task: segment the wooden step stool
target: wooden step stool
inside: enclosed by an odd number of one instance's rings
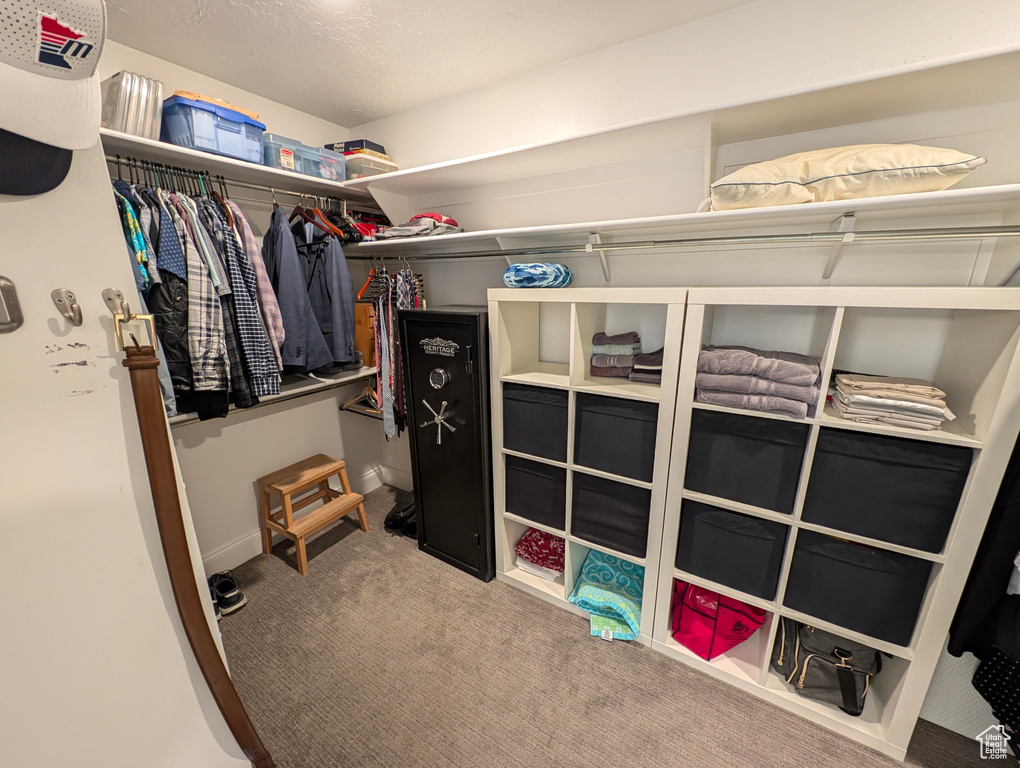
[[[318,454],[257,479],[261,491],[260,520],[264,554],[271,553],[273,531],[292,540],[296,543],[298,572],[307,576],[308,569],[305,539],[340,519],[356,507],[362,532],[370,531],[361,494],[352,493],[345,469],[345,463],[323,454]],[[296,511],[321,499],[324,504],[296,521],[292,518]],[[338,475],[343,493],[330,488],[327,480],[334,475]],[[282,498],[282,507],[273,512],[270,500],[274,491]],[[292,497],[318,485],[318,491],[294,501]]]

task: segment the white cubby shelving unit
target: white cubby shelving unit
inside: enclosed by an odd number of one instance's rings
[[[693,288],[689,290],[679,376],[652,647],[897,758],[903,758],[1020,423],[1020,296],[1010,289],[964,288]],[[866,433],[967,449],[971,453],[969,473],[944,546],[932,552],[802,520],[818,436],[824,430]],[[731,344],[804,353],[820,358],[821,381],[827,383],[833,369],[927,378],[948,393],[947,402],[958,418],[933,432],[846,421],[826,407],[802,420],[693,402],[698,355],[703,344]],[[900,645],[788,608],[785,599],[799,536],[824,535],[924,562],[930,572],[910,641]],[[686,489],[692,416],[700,410],[806,425],[807,435],[792,511],[776,511]],[[696,502],[785,526],[788,530],[777,587],[763,598],[679,569],[676,563],[685,502]],[[862,716],[855,718],[827,705],[801,697],[769,666],[781,616],[872,646],[885,654],[881,673],[873,679]],[[711,661],[701,659],[674,641],[669,630],[673,579],[694,583],[767,610],[767,622],[750,640]],[[825,386],[821,388],[818,405],[824,404]]]
[[[576,463],[574,436],[579,399],[589,395],[660,405],[652,481],[617,478],[623,485],[652,491],[640,642],[895,758],[903,758],[1020,425],[1020,294],[993,286],[1014,282],[1020,259],[1020,159],[1020,52],[1011,50],[967,61],[924,62],[882,78],[825,84],[808,91],[647,120],[431,164],[347,183],[349,189],[369,192],[395,223],[425,210],[451,214],[470,231],[436,237],[363,243],[347,252],[354,258],[420,258],[428,279],[460,281],[459,269],[445,260],[565,261],[575,268],[579,286],[600,284],[587,259],[599,258],[608,288],[489,289],[497,578],[576,613],[568,598],[588,550],[602,546],[572,534],[573,477],[605,474]],[[971,457],[945,544],[933,551],[804,519],[818,439],[832,434],[896,440]],[[738,344],[818,356],[824,385],[833,369],[927,378],[946,391],[956,419],[931,432],[847,421],[826,407],[823,390],[804,420],[694,403],[696,357],[703,343]],[[813,149],[875,142],[942,146],[988,157],[988,163],[948,191],[705,213],[696,212],[711,183],[744,165]],[[820,535],[850,542],[927,569],[916,623],[908,639],[892,641],[791,608],[785,599],[797,545]],[[795,427],[805,439],[787,509],[780,511],[685,487],[692,416],[727,413],[774,427]],[[783,616],[868,644],[886,654],[860,718],[800,696],[768,667]],[[755,594],[676,568],[684,502],[714,507],[786,530],[776,589]],[[766,623],[751,639],[709,662],[675,643],[669,632],[671,595],[677,577],[765,609]],[[519,454],[503,445],[502,392],[509,384],[567,393],[568,403],[566,450],[558,460]],[[640,319],[643,340],[658,326],[666,349],[662,387],[591,378],[586,367],[593,330],[628,331]],[[566,476],[562,524],[535,523],[505,506],[507,460],[531,460]],[[513,567],[513,545],[530,525],[566,539],[567,567],[562,582],[550,583]],[[627,306],[642,308],[623,325],[613,325]],[[628,288],[625,284],[720,287]],[[839,234],[853,226],[854,240]]]
[[[492,375],[492,420],[497,578],[574,612],[581,612],[568,601],[589,550],[598,549],[644,566],[645,574],[640,642],[650,644],[667,473],[686,290],[682,288],[637,288],[624,291],[613,289],[545,289],[533,291],[494,288],[488,292]],[[655,438],[649,481],[581,465],[576,443],[578,397],[585,396],[656,405]],[[575,482],[591,478],[612,481],[622,490],[644,491],[648,499],[648,533],[640,555],[616,549],[609,534],[597,541],[574,534]],[[507,449],[504,439],[503,388],[506,384],[558,390],[567,394],[567,419],[565,460],[551,459]],[[563,528],[530,521],[520,510],[508,511],[506,493],[506,459],[524,459],[560,469],[565,473]],[[646,353],[664,347],[662,386],[589,376],[592,337],[597,331],[616,333],[637,329]],[[566,563],[563,578],[553,583],[515,568],[514,546],[530,526],[565,539]]]

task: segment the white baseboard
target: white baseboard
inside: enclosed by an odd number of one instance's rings
[[[262,553],[261,534],[259,527],[255,527],[233,540],[207,553],[203,553],[203,566],[207,575],[234,568]],[[386,484],[385,477],[387,466],[370,470],[360,477],[351,480],[352,490],[364,495]],[[294,519],[299,519],[303,514],[307,514],[313,510],[297,512]],[[274,534],[274,544],[284,538]],[[335,477],[330,484],[334,485]]]
[[[410,472],[393,467],[383,465],[379,469],[383,484],[398,488],[405,491],[409,491],[413,490],[413,479]]]

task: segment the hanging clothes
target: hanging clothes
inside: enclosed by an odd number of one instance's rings
[[[1020,440],[1017,440],[1008,463],[950,629],[948,649],[950,654],[957,656],[969,651],[979,658],[984,658],[990,649],[983,629],[989,617],[1006,597],[1014,560],[1020,548]]]
[[[373,271],[370,281],[373,291],[377,377],[377,400],[383,413],[384,433],[388,439],[399,435],[406,426],[405,384],[398,321],[399,309],[425,309],[424,286],[420,276],[407,269],[391,275],[384,267]]]
[[[149,310],[153,315],[161,348],[164,354],[175,398],[186,400],[193,390],[191,359],[188,343],[188,292],[186,263],[183,244],[172,216],[162,198],[157,194],[154,199],[158,203],[159,221],[158,233],[155,243],[159,255],[157,259],[161,282],[151,287],[146,297]]]
[[[207,265],[198,250],[186,209],[178,195],[170,194],[166,199],[173,207],[175,224],[184,244],[188,278],[188,345],[192,368],[193,390],[188,409],[196,411],[201,419],[225,416],[228,410],[229,374],[227,364],[227,351],[221,305]]]
[[[269,340],[275,356],[278,370],[283,368],[281,351],[286,337],[281,311],[264,263],[261,251],[249,224],[239,207],[230,199],[225,202],[232,212],[241,237],[245,254],[255,273],[258,292],[258,303],[262,313]]]
[[[318,229],[314,224],[298,220],[291,229],[298,253],[302,260],[308,296],[321,334],[330,350],[332,362],[340,367],[355,360],[354,341],[354,289],[348,266],[338,239],[334,236]]]
[[[229,369],[229,401],[239,408],[247,408],[259,404],[250,384],[250,372],[242,355],[240,335],[238,330],[235,300],[225,264],[224,251],[225,243],[223,234],[217,227],[217,222],[205,206],[188,198],[184,198],[185,204],[192,210],[199,223],[196,228],[206,259],[210,265],[210,276],[219,275],[219,285],[214,284],[222,307],[222,317]]]
[[[308,294],[307,280],[287,218],[281,209],[277,208],[272,214],[269,228],[263,238],[262,256],[273,289],[278,300],[285,331],[284,343],[281,349],[282,361],[285,368],[303,372],[318,369],[332,364],[333,359],[331,350],[323,337]]]
[[[235,234],[216,204],[206,197],[198,202],[207,231],[213,235],[215,247],[224,258],[232,291],[231,299],[236,316],[236,329],[245,372],[254,397],[280,394],[280,374],[263,325],[257,301],[257,288],[254,270],[239,249]]]

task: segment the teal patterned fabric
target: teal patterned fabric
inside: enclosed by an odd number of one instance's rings
[[[591,613],[591,635],[600,635],[605,628],[611,630],[613,639],[631,640],[636,639],[640,631],[641,603],[643,589],[644,567],[618,557],[595,550],[591,550],[583,566],[579,579],[569,600],[580,608]]]
[[[573,282],[573,273],[568,267],[555,263],[521,263],[510,265],[505,272],[503,279],[507,286],[513,288],[543,288],[566,287]]]

